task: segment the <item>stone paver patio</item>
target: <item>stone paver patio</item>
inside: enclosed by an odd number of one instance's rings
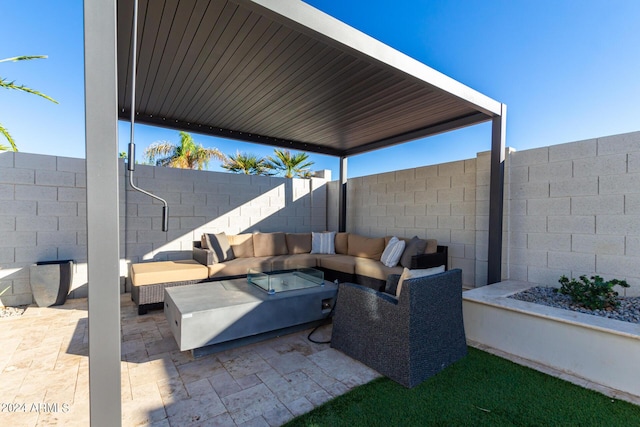
[[[378,377],[378,373],[327,346],[308,342],[306,331],[196,359],[187,352],[180,353],[161,310],[139,317],[129,295],[125,293],[121,300],[122,355],[121,364],[123,426],[278,426],[355,387]],[[87,299],[74,299],[59,307],[45,308],[29,307],[22,317],[0,320],[0,410],[0,425],[41,426],[57,425],[74,426],[89,426],[88,320]],[[319,341],[330,337],[331,326],[324,326],[313,337]]]

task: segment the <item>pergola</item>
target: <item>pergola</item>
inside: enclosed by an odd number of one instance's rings
[[[492,121],[488,283],[500,281],[501,271],[503,188],[506,106],[485,96],[298,0],[140,0],[137,24],[137,80],[134,110],[137,122],[340,157],[339,229],[346,230],[347,157],[483,122]],[[87,198],[91,419],[92,425],[120,425],[119,240],[117,121],[131,116],[131,41],[134,11],[132,0],[85,0],[85,47]]]

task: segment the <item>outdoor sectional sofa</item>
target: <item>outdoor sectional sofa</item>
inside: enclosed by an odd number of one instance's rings
[[[448,247],[438,245],[435,239],[405,239],[406,245],[399,266],[386,267],[379,259],[392,237],[367,237],[351,233],[334,233],[334,244],[320,251],[336,253],[315,253],[312,247],[313,235],[326,233],[276,233],[248,233],[235,235],[217,234],[203,235],[200,241],[193,241],[192,260],[152,262],[132,264],[130,275],[132,299],[138,306],[138,314],[145,314],[148,309],[163,308],[164,288],[244,277],[250,268],[265,271],[271,271],[310,267],[323,271],[325,280],[360,284],[376,290],[383,290],[389,275],[402,273],[404,267],[419,269],[442,266],[448,267]]]
[[[246,276],[249,268],[271,271],[290,269],[300,267],[311,267],[324,271],[325,280],[356,283],[378,290],[383,289],[390,274],[401,274],[404,266],[411,269],[429,268],[444,265],[447,270],[448,262],[448,251],[446,246],[439,246],[434,238],[424,240],[413,237],[414,244],[410,244],[412,239],[404,239],[407,245],[399,265],[387,268],[379,259],[392,237],[368,237],[352,233],[336,233],[333,248],[314,250],[312,246],[314,236],[322,233],[277,233],[250,233],[224,236],[229,244],[229,248],[209,248],[207,242],[219,235],[203,235],[202,241],[195,241],[193,248],[193,259],[207,266],[210,280],[219,280]],[[224,259],[225,254],[233,254],[230,258]]]

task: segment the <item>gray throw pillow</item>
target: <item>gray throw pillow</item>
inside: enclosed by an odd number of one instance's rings
[[[217,263],[231,260],[235,258],[233,251],[229,243],[229,241],[225,233],[223,232],[218,234],[205,234],[205,238],[208,249],[212,250],[213,254],[213,259],[214,263]]]
[[[399,264],[403,267],[407,268],[411,268],[411,258],[412,256],[424,253],[427,244],[426,240],[420,239],[415,235],[407,244],[405,249],[401,257]]]

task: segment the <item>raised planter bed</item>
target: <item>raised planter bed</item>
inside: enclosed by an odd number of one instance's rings
[[[506,297],[537,285],[532,283],[513,281],[506,281],[463,292],[463,313],[467,339],[522,358],[527,359],[598,384],[636,396],[640,396],[640,370],[637,365],[640,355],[640,325],[512,299]]]

